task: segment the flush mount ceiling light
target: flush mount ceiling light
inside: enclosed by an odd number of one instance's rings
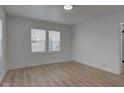
[[[64,5],[64,9],[66,10],[70,10],[73,9],[73,5]]]

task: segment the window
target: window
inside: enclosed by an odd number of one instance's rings
[[[32,52],[45,52],[46,50],[46,31],[45,30],[37,29],[31,29],[31,42],[32,46],[31,44],[32,48]]]
[[[2,20],[0,18],[0,57],[1,59],[3,55],[2,54],[3,50],[2,52],[3,49],[2,44],[3,36],[2,32],[3,34],[2,24]]]
[[[60,32],[58,31],[49,31],[49,51],[60,51]]]
[[[60,51],[60,32],[58,31],[50,31],[39,29],[31,29],[31,48],[32,52],[42,52],[51,51],[49,52],[54,51]]]

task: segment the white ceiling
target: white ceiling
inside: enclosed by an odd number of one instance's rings
[[[81,22],[100,17],[111,14],[112,13],[118,12],[124,10],[124,6],[105,6],[87,5],[89,6],[83,5],[77,6],[77,5],[71,10],[70,11],[64,10],[62,4],[61,6],[59,5],[53,5],[55,6],[51,5],[50,6],[46,5],[40,5],[38,6],[34,5],[28,6],[30,5],[24,6],[26,5],[15,5],[17,6],[11,5],[12,6],[5,5],[7,6],[3,6],[6,13],[9,15],[24,17],[29,18],[40,20],[48,21],[58,23],[64,24],[75,25]]]

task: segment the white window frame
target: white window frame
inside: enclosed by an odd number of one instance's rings
[[[31,36],[30,41],[31,41],[30,48],[32,54],[44,54],[53,53],[57,53],[61,51],[62,47],[61,44],[62,46],[61,42],[62,44],[61,35],[61,31],[53,30],[49,30],[40,28],[36,28],[32,27],[33,28],[30,28],[30,38]],[[31,29],[38,29],[45,30],[46,32],[46,50],[42,52],[43,51],[36,52],[32,52],[32,40],[31,33]],[[60,50],[58,51],[49,51],[49,31],[53,31],[60,32]]]

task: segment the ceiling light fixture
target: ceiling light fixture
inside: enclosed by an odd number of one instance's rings
[[[70,10],[73,9],[73,5],[64,5],[64,9],[66,10]]]

